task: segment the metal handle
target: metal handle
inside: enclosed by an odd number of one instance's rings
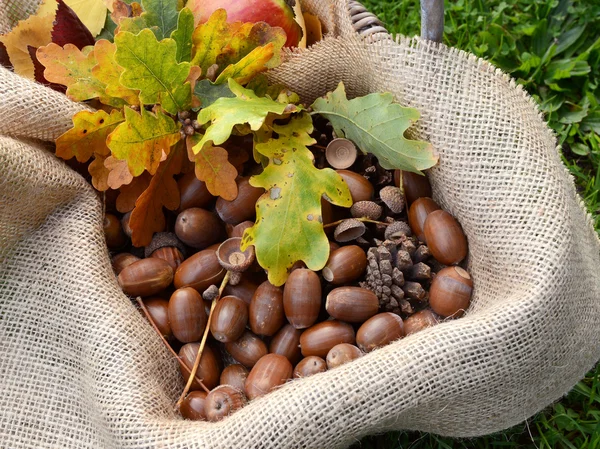
[[[421,14],[421,38],[437,42],[442,42],[444,24],[444,7],[443,0],[420,0]],[[353,0],[348,1],[348,8],[354,29],[360,34],[364,36],[383,35],[388,35],[388,32],[381,21],[372,13],[367,10],[359,1]]]

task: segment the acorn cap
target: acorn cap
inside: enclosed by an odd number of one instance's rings
[[[241,250],[242,237],[233,237],[224,241],[218,248],[216,254],[219,262],[222,267],[229,271],[236,272],[244,272],[254,262],[255,256],[254,246],[250,246],[244,251]]]
[[[384,234],[385,240],[392,240],[401,238],[403,236],[411,236],[412,232],[410,227],[407,222],[401,221],[395,221],[387,227]]]
[[[357,155],[357,150],[354,144],[350,140],[343,138],[335,138],[327,145],[325,155],[328,163],[335,169],[345,169],[350,167],[355,162]]]
[[[360,218],[364,217],[373,220],[377,220],[381,215],[383,211],[382,207],[374,202],[370,201],[358,201],[352,205],[351,209],[351,213],[354,218]]]
[[[399,213],[403,210],[405,203],[403,192],[400,188],[393,186],[387,186],[382,188],[380,192],[380,198],[393,213]]]
[[[159,232],[154,234],[153,238],[150,244],[144,248],[144,257],[150,257],[152,253],[158,249],[165,247],[174,247],[180,250],[185,257],[185,248],[184,244],[180,241],[174,233],[166,232]]]
[[[364,223],[358,220],[354,219],[346,219],[341,222],[336,228],[334,232],[334,237],[336,241],[341,242],[346,242],[351,241],[357,238],[362,236],[366,231],[366,227]]]
[[[211,301],[215,299],[219,294],[219,288],[215,285],[213,284],[208,287],[202,294],[202,298],[207,301]]]

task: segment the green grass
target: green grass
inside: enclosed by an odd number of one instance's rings
[[[600,228],[600,2],[596,0],[454,0],[446,3],[444,43],[485,58],[512,75],[537,101],[562,145],[564,162],[573,175],[578,189],[595,220],[596,230]],[[368,449],[528,448],[553,449],[585,449],[600,448],[600,363],[563,399],[522,424],[495,435],[467,440],[457,440],[419,432],[395,432],[363,439],[356,447]],[[419,4],[418,0],[362,0],[366,7],[382,19],[390,32],[411,35],[420,34]]]

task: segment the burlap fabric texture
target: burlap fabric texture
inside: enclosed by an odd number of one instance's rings
[[[417,39],[380,39],[375,43],[364,42],[352,29],[344,0],[303,2],[305,8],[321,15],[330,37],[308,51],[291,54],[288,61],[271,75],[310,101],[344,81],[351,96],[380,91],[393,92],[400,103],[418,108],[422,116],[413,133],[431,142],[440,153],[440,164],[429,172],[436,200],[459,219],[470,241],[469,268],[476,284],[473,305],[465,317],[415,334],[333,371],[291,383],[245,407],[226,420],[214,424],[185,421],[172,410],[182,386],[177,366],[152,329],[116,284],[102,234],[102,203],[89,185],[44,147],[71,126],[71,116],[84,106],[2,69],[0,82],[0,446],[8,448],[326,448],[343,447],[370,433],[399,429],[415,429],[462,437],[487,434],[520,422],[565,394],[600,357],[600,268],[598,239],[556,148],[556,140],[529,96],[506,75],[472,55]],[[11,26],[11,18],[35,9],[24,3],[4,3],[2,32]]]

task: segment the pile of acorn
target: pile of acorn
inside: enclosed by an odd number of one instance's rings
[[[330,259],[320,272],[313,272],[300,263],[295,264],[284,287],[276,287],[268,282],[265,273],[254,260],[253,247],[240,251],[240,238],[255,216],[255,202],[265,192],[250,185],[247,176],[257,170],[253,161],[239,167],[238,196],[233,202],[213,197],[192,171],[178,180],[181,197],[180,209],[167,221],[166,232],[157,233],[150,245],[140,250],[127,243],[129,213],[120,218],[106,213],[105,230],[108,247],[122,251],[111,258],[122,291],[138,300],[140,307],[179,362],[182,373],[192,390],[180,400],[179,409],[184,418],[216,421],[290,380],[314,375],[337,367],[385,345],[444,320],[461,316],[470,304],[473,284],[469,274],[458,265],[467,255],[467,240],[458,222],[431,199],[431,188],[426,177],[406,172],[383,170],[371,155],[358,155],[353,142],[335,137],[326,125],[315,136],[318,142],[312,149],[317,167],[334,167],[347,183],[354,203],[351,209],[338,208],[323,200],[323,223],[330,240]],[[251,155],[252,147],[249,141],[246,149]],[[196,363],[195,376],[190,377]]]

